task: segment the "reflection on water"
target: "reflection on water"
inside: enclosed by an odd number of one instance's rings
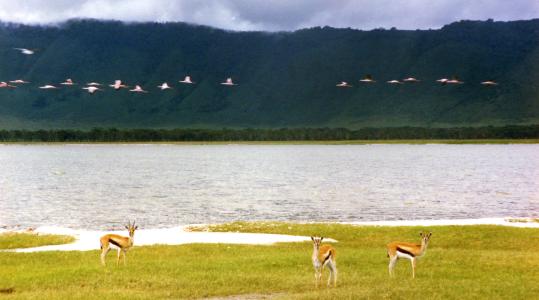
[[[134,218],[146,228],[198,223],[209,223],[244,220],[345,221],[497,217],[505,216],[534,217],[539,216],[539,145],[0,145],[0,227],[20,227],[55,225],[77,228],[109,228]]]

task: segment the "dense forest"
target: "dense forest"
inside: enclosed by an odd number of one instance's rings
[[[402,127],[388,128],[365,128],[357,130],[351,130],[343,128],[316,128],[246,129],[238,130],[222,129],[218,130],[206,129],[134,129],[96,128],[87,131],[77,130],[0,130],[0,142],[170,142],[193,141],[319,141],[342,140],[389,140],[418,139],[426,140],[437,139],[539,139],[539,125],[531,125],[529,126],[478,127],[438,128]]]
[[[113,21],[75,20],[53,26],[30,26],[6,23],[0,25],[0,81],[23,79],[31,82],[13,89],[0,89],[0,129],[75,129],[88,130],[97,127],[168,129],[181,128],[209,129],[230,128],[349,128],[424,127],[428,128],[471,127],[539,124],[539,20],[503,22],[483,21],[464,21],[453,23],[436,30],[414,30],[379,29],[368,31],[320,27],[288,32],[234,32],[180,23],[125,23]],[[146,94],[134,94],[125,90],[115,91],[107,86],[104,91],[91,95],[80,88],[87,82],[96,81],[107,85],[120,78],[130,85],[139,84],[150,92]],[[62,82],[70,77],[79,85],[52,90],[40,90],[37,86]],[[422,81],[412,84],[388,85],[386,80],[406,78],[411,75]],[[441,85],[435,80],[456,76],[465,83],[456,85]],[[362,84],[358,80],[370,73],[377,82],[373,84]],[[155,86],[165,81],[174,86],[172,90],[160,91]],[[177,82],[189,74],[197,84],[183,85]],[[218,84],[230,76],[239,85],[231,87]],[[500,85],[486,87],[478,83],[488,79],[496,80]],[[35,49],[35,54],[26,56],[13,48]],[[352,84],[353,88],[336,88],[336,84],[344,80]],[[399,129],[388,129],[384,132],[395,132]]]

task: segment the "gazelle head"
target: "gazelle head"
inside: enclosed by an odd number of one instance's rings
[[[128,220],[128,224],[124,227],[128,230],[130,238],[131,237],[135,236],[134,235],[135,230],[138,229],[138,226],[135,226],[135,221],[133,221],[132,225]]]
[[[323,237],[311,236],[311,240],[313,241],[313,244],[316,249],[319,249],[323,239],[324,239]]]
[[[432,234],[432,232],[426,233],[420,232],[421,242],[424,246],[428,245],[428,243]]]

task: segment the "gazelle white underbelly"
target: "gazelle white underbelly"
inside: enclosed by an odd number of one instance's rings
[[[400,252],[401,251],[396,251],[397,257],[402,258],[410,259],[410,260],[414,258],[414,257],[406,253]]]

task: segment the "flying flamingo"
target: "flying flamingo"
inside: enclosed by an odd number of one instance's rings
[[[391,81],[387,81],[387,83],[392,84],[401,84],[403,83],[398,80],[389,80]]]
[[[445,85],[447,83],[448,79],[446,78],[442,78],[437,80],[435,80],[443,85]]]
[[[45,85],[38,88],[42,89],[58,89],[56,86],[52,85]]]
[[[403,79],[403,82],[416,83],[421,81],[413,77],[408,77],[410,78]]]
[[[454,76],[451,80],[447,80],[446,83],[449,84],[462,84],[464,83],[457,78],[459,77]]]
[[[25,81],[21,79],[16,79],[18,80],[14,80],[10,81],[10,83],[21,84],[25,84],[30,82],[26,81]]]
[[[135,88],[128,91],[132,92],[143,93],[148,93],[148,92],[144,90],[139,86],[141,85],[135,85]]]
[[[156,86],[162,90],[168,89],[172,89],[172,87],[171,87],[165,82],[163,83],[159,86]]]
[[[373,80],[373,79],[371,75],[369,74],[367,74],[363,79],[359,80],[360,82],[369,83],[374,83],[377,81]]]
[[[5,82],[0,82],[0,88],[16,88],[16,86],[11,85]]]
[[[221,85],[233,86],[238,84],[234,84],[232,80],[232,78],[227,78],[226,81],[221,83]]]
[[[94,94],[97,91],[102,91],[102,90],[95,86],[89,86],[87,87],[81,88],[87,90],[90,94]]]
[[[178,82],[183,83],[190,84],[194,84],[194,81],[193,83],[190,76],[185,76],[185,79]]]
[[[340,87],[344,87],[348,88],[353,86],[344,81],[343,81],[335,86]]]
[[[481,82],[481,84],[487,86],[491,86],[498,85],[498,83],[497,83],[493,80],[489,80]]]
[[[21,48],[14,48],[12,49],[18,50],[23,54],[27,55],[31,55],[35,53],[36,49],[30,50],[31,49]]]
[[[121,80],[115,80],[114,84],[111,84],[110,87],[112,87],[116,90],[119,90],[121,88],[128,88],[128,86],[127,85],[123,85]]]
[[[77,84],[73,82],[72,79],[68,78],[67,80],[66,78],[66,81],[59,84],[66,85],[67,85],[71,86]]]

